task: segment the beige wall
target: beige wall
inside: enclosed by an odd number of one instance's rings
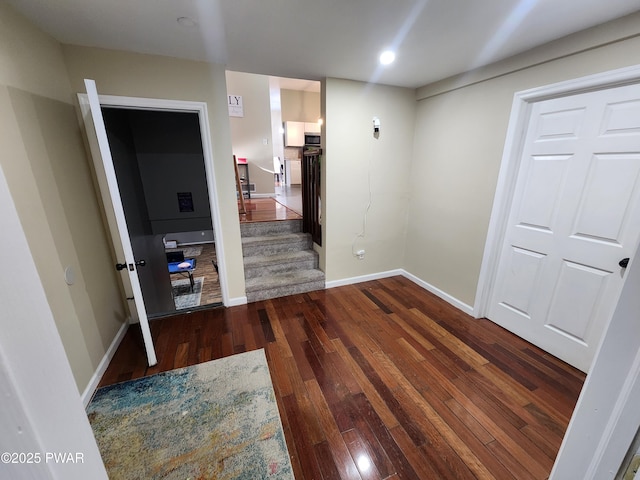
[[[516,91],[638,63],[640,15],[634,15],[573,36],[481,70],[424,87],[415,91],[336,79],[324,81],[325,153],[322,172],[324,235],[321,257],[329,282],[401,268],[466,303],[473,303],[513,95]],[[200,101],[208,104],[217,192],[219,197],[230,298],[244,296],[244,283],[226,94],[226,80],[223,66],[190,61],[59,44],[0,2],[0,160],[25,231],[79,389],[84,389],[126,315],[99,207],[74,110],[76,92],[84,91],[83,78],[94,78],[102,94]],[[300,120],[315,121],[321,114],[306,107],[321,103],[305,92]],[[371,204],[367,217],[366,237],[353,242],[362,228],[369,197],[369,177],[371,186]],[[76,271],[76,283],[68,287],[62,274],[67,266]],[[372,135],[372,116],[382,120],[379,140]],[[352,256],[352,249],[366,249],[364,261]],[[283,98],[283,121],[285,116],[289,99]]]
[[[274,194],[274,175],[267,171],[273,171],[273,151],[269,77],[267,76],[227,71],[226,78],[229,95],[238,95],[243,97],[244,117],[228,117],[230,122],[233,153],[238,157],[248,158],[250,182],[256,185],[255,194]],[[264,143],[263,139],[267,139],[267,144]]]
[[[323,169],[323,234],[323,256],[327,281],[338,280],[402,268],[409,192],[408,188],[413,144],[413,129],[415,118],[415,98],[413,90],[328,78],[324,84],[325,154]],[[366,236],[354,241],[363,228],[364,217],[369,201],[371,190],[371,203],[366,222]],[[373,116],[380,118],[381,128],[379,139],[373,137]],[[352,249],[365,249],[365,258],[361,261],[353,256]]]
[[[414,155],[409,186],[412,193],[409,210],[406,254],[403,266],[407,271],[469,305],[473,305],[512,102],[514,92],[608,70],[640,63],[640,39],[636,36],[617,43],[614,39],[640,33],[640,15],[635,15],[570,37],[484,69],[419,89],[415,132]],[[595,41],[609,43],[601,47],[594,48]]]
[[[61,46],[4,4],[0,2],[0,151],[0,160],[60,335],[79,390],[84,390],[126,316],[89,169],[72,100],[72,95]],[[76,282],[70,286],[65,283],[64,271],[68,266],[75,272]],[[5,251],[5,262],[21,262]]]
[[[282,89],[281,94],[282,121],[298,121],[315,123],[321,115],[320,110],[320,93]]]
[[[233,300],[244,296],[244,279],[235,183],[227,103],[225,71],[223,66],[173,58],[75,46],[64,46],[63,50],[71,81],[72,92],[85,92],[83,78],[95,79],[100,94],[205,102],[208,110],[216,186],[222,227],[222,232],[216,232],[216,238],[223,241],[229,297]]]

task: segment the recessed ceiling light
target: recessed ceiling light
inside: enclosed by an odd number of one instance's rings
[[[182,17],[177,18],[177,22],[182,26],[191,28],[197,26],[197,25],[196,21],[188,17],[184,16]]]
[[[379,58],[380,63],[383,65],[388,65],[392,63],[395,59],[395,53],[392,51],[389,50],[382,52]]]

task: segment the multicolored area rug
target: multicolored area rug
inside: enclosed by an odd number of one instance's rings
[[[240,479],[245,480],[264,479],[293,480],[293,474],[264,350],[257,350],[98,389],[86,410],[110,479],[178,479],[182,480],[221,479]]]

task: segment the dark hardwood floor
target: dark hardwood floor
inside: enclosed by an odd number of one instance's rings
[[[547,479],[584,380],[584,374],[486,320],[474,320],[401,276],[224,309],[220,308],[152,321],[151,327],[160,363],[147,369],[139,329],[131,327],[102,379],[101,386],[260,348],[266,352],[296,479]]]

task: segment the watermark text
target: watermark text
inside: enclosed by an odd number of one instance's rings
[[[0,462],[4,464],[36,464],[45,463],[68,464],[84,464],[84,452],[4,452],[0,454]]]

